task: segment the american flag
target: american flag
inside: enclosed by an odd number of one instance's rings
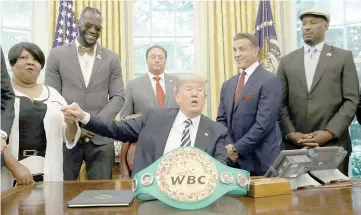
[[[60,0],[59,5],[59,14],[57,20],[56,29],[53,44],[52,46],[53,48],[67,44],[77,38],[78,33],[77,29],[75,16],[74,11],[74,5],[72,0]]]
[[[261,0],[259,6],[257,18],[254,31],[254,36],[258,39],[260,50],[260,60],[263,64],[263,66],[272,72],[276,72],[281,56],[281,52],[277,38],[276,31],[273,19],[271,7],[269,0]]]

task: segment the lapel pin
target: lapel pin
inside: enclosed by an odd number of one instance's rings
[[[99,53],[96,57],[100,60],[101,60],[101,55]]]
[[[205,133],[205,136],[208,136],[208,133]]]
[[[333,55],[331,53],[327,53],[326,56],[331,57]]]

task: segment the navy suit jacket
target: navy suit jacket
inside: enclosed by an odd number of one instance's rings
[[[132,172],[133,175],[147,167],[160,158],[163,154],[169,134],[179,110],[178,108],[166,108],[162,109],[152,109],[139,117],[135,118],[124,119],[120,121],[116,121],[96,116],[91,116],[89,122],[83,127],[86,129],[100,135],[124,142],[137,142],[134,164]],[[201,115],[194,146],[206,152],[223,164],[232,166],[237,165],[226,157],[226,141],[229,140],[227,129],[222,125],[212,120],[205,116]]]
[[[279,77],[266,70],[260,64],[248,79],[243,89],[239,100],[234,105],[234,96],[240,74],[235,75],[230,79],[224,82],[221,91],[221,96],[217,120],[228,128],[229,133],[235,144],[236,149],[240,155],[239,164],[240,168],[248,171],[256,175],[263,175],[273,163],[276,158],[280,153],[282,140],[281,133],[278,121],[282,96],[282,86]],[[232,130],[232,120],[233,120],[235,131]]]

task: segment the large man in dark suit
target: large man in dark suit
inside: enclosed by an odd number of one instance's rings
[[[1,111],[1,153],[4,151],[2,150],[6,148],[6,142],[8,137],[10,133],[14,118],[14,103],[15,97],[13,89],[10,82],[10,79],[6,65],[4,55],[2,49],[0,45],[1,57]],[[0,164],[3,165],[3,159]]]
[[[238,163],[241,168],[251,172],[251,175],[263,175],[273,163],[280,152],[281,136],[281,132],[277,121],[279,116],[282,94],[281,83],[279,77],[264,69],[258,62],[258,55],[259,49],[257,39],[252,35],[245,33],[238,33],[233,40],[233,47],[234,57],[240,72],[224,83],[221,90],[221,96],[218,113],[217,121],[226,126],[235,144],[233,148],[227,153],[235,153],[239,154],[239,158]]]
[[[86,113],[75,103],[64,109],[74,116],[84,124],[86,128],[96,133],[122,141],[137,141],[134,165],[132,175],[149,166],[164,154],[172,150],[182,146],[193,146],[201,149],[208,153],[219,161],[224,164],[234,166],[236,157],[228,158],[226,156],[225,144],[227,136],[227,129],[222,125],[201,114],[205,102],[206,92],[206,88],[205,81],[199,78],[185,78],[179,81],[176,88],[176,101],[180,108],[174,108],[154,109],[149,111],[137,118],[132,118],[119,121],[115,121]]]
[[[77,102],[86,110],[92,114],[111,118],[115,118],[124,104],[123,93],[123,82],[119,55],[101,46],[97,41],[101,32],[103,19],[99,10],[94,8],[87,7],[82,11],[78,25],[79,37],[73,42],[51,50],[48,58],[46,67],[45,84],[50,86],[58,90],[68,103]],[[76,180],[78,176],[80,168],[84,160],[86,163],[87,176],[89,180],[108,179],[112,179],[112,170],[115,154],[113,140],[97,135],[82,128],[82,135],[78,145],[71,149],[67,149],[64,144],[63,150],[64,156],[64,180]]]
[[[285,145],[286,149],[296,149],[304,147],[331,146],[342,146],[350,153],[352,149],[349,135],[348,128],[354,117],[359,100],[359,84],[353,57],[351,51],[345,50],[328,45],[324,41],[325,33],[328,28],[330,19],[328,14],[317,9],[301,12],[300,17],[302,21],[302,31],[304,43],[303,47],[294,51],[282,58],[278,70],[278,74],[282,80],[283,88],[283,103],[281,109],[281,119],[280,123],[283,134],[287,141]],[[348,155],[344,162],[338,168],[345,174],[347,174],[348,160]]]

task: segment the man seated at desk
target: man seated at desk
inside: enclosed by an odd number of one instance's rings
[[[147,167],[168,152],[179,147],[188,146],[193,146],[203,150],[225,165],[236,166],[237,155],[227,158],[225,149],[227,137],[227,129],[222,125],[201,114],[203,109],[206,97],[206,81],[201,78],[196,76],[181,79],[178,83],[175,90],[176,98],[176,102],[179,106],[179,108],[154,109],[137,118],[133,118],[117,121],[102,118],[98,116],[91,116],[80,108],[78,104],[74,103],[62,110],[72,115],[83,124],[84,128],[100,135],[108,137],[125,142],[137,142],[134,165],[132,176]]]

